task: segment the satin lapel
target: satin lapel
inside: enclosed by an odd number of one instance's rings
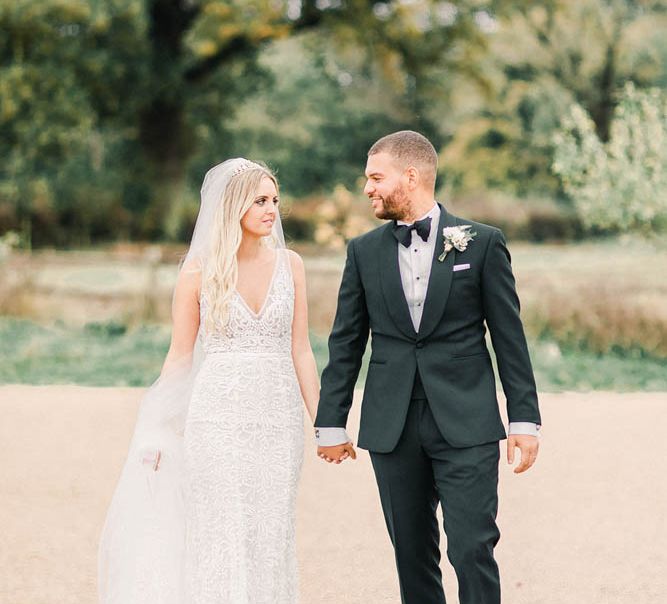
[[[418,335],[420,339],[427,337],[435,328],[443,314],[449,294],[452,281],[454,260],[456,253],[455,249],[450,251],[443,262],[437,261],[443,250],[443,236],[442,232],[444,227],[456,226],[456,218],[449,214],[439,203],[441,211],[432,265],[424,307]]]
[[[380,268],[380,278],[382,290],[389,312],[397,326],[404,334],[411,338],[416,336],[410,315],[401,280],[398,258],[398,243],[392,232],[390,223],[385,229],[381,237],[379,262]]]

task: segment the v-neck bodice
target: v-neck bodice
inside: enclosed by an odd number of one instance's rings
[[[215,329],[207,332],[205,318],[210,308],[204,293],[200,299],[200,322],[202,326],[200,336],[205,353],[232,353],[236,352],[291,353],[291,336],[294,305],[294,287],[286,250],[277,250],[276,262],[271,281],[262,307],[257,314],[251,309],[236,288],[229,301],[228,320],[224,326],[214,319]]]
[[[267,304],[274,282],[278,270],[281,250],[276,250],[276,256],[269,283],[263,302],[258,311],[256,312],[252,309],[238,289],[239,288],[235,288],[235,293],[240,299],[245,308],[256,318],[260,318]]]

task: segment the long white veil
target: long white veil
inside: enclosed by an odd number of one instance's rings
[[[98,592],[100,604],[184,604],[183,577],[185,546],[185,467],[183,453],[183,435],[193,385],[204,356],[201,342],[202,330],[201,324],[194,348],[191,354],[175,360],[149,388],[140,403],[137,419],[128,454],[106,516],[100,539],[98,555]],[[234,158],[217,165],[207,172],[201,188],[201,204],[188,252],[181,263],[180,270],[185,270],[195,260],[205,263],[210,247],[214,214],[223,198],[226,187],[234,176],[251,169],[265,169],[260,165],[243,158]],[[286,248],[280,217],[277,213],[268,245],[277,248]],[[153,461],[156,451],[160,452],[159,464],[156,472]]]

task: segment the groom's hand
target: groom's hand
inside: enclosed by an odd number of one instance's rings
[[[514,473],[521,473],[529,469],[534,463],[538,455],[539,445],[538,436],[516,434],[508,436],[507,445],[507,460],[510,465],[514,464],[515,449],[519,448],[521,455],[521,460],[519,465],[514,469]]]
[[[356,452],[351,442],[350,442],[339,445],[331,446],[318,446],[317,451],[317,455],[329,463],[334,463],[339,464],[348,457],[356,460]]]

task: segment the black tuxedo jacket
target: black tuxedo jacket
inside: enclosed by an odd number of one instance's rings
[[[329,340],[329,361],[323,372],[316,427],[345,427],[352,402],[353,391],[370,331],[372,350],[362,403],[358,446],[376,452],[390,452],[396,445],[403,429],[417,369],[437,424],[444,438],[454,447],[468,447],[506,438],[498,407],[493,369],[485,341],[486,324],[489,330],[507,403],[509,422],[541,422],[534,379],[519,311],[519,302],[504,237],[499,229],[455,217],[440,206],[441,212],[431,272],[419,332],[414,330],[400,279],[397,242],[393,235],[391,222],[349,242],[333,328]],[[437,259],[443,250],[443,227],[470,224],[476,235],[464,252],[450,251],[443,263]],[[469,270],[452,271],[456,264],[470,264]]]

